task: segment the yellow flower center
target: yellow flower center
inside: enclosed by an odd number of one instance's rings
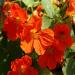
[[[32,29],[31,32],[32,33],[34,34],[38,31],[36,29]]]

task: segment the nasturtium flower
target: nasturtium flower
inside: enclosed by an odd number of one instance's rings
[[[44,53],[46,49],[44,48],[46,48],[53,43],[54,37],[54,33],[51,28],[50,30],[49,28],[44,30],[41,30],[42,22],[42,17],[37,15],[37,14],[34,13],[30,19],[29,18],[28,24],[25,28],[23,33],[21,37],[21,42],[20,46],[25,53],[30,53],[34,50],[32,49],[35,49],[35,52],[39,55],[45,54]],[[35,15],[34,16],[34,14],[35,14]]]
[[[75,17],[74,19],[75,15],[75,0],[70,0],[69,3],[69,7],[67,7],[66,14],[68,17],[69,15],[72,25],[75,25]]]
[[[16,60],[11,62],[11,71],[8,71],[7,75],[38,75],[38,70],[36,69],[32,66],[31,67],[32,63],[32,58],[30,56],[26,55],[25,56],[21,57],[23,58],[17,59]]]
[[[5,32],[7,37],[8,37],[8,39],[13,41],[17,39],[20,35],[21,34],[24,27],[24,25],[28,18],[27,11],[20,7],[17,3],[12,3],[8,2],[4,5],[3,10],[5,14],[8,13],[8,14],[5,19],[3,27],[3,32]],[[9,8],[8,10],[6,9]],[[9,11],[10,11],[10,12],[9,13]]]
[[[58,63],[59,65],[62,61],[63,63],[64,55],[65,47],[59,42],[61,41],[59,41],[55,39],[55,40],[52,45],[53,46],[48,47],[48,48],[44,54],[39,56],[38,61],[39,66],[42,68],[46,68],[47,67],[51,70],[55,69]]]
[[[66,15],[71,16],[75,15],[75,0],[69,0],[69,7],[67,7]]]
[[[70,34],[70,30],[71,31],[69,26],[67,24],[61,23],[63,24],[59,23],[57,24],[55,24],[54,29],[55,38],[59,40],[62,44],[64,44],[65,47],[69,47],[73,44],[73,40]]]
[[[56,68],[57,64],[61,64],[59,63],[63,62],[64,57],[64,53],[67,47],[70,47],[72,45],[73,41],[72,37],[70,35],[70,29],[68,25],[66,24],[55,24],[54,29],[54,40],[53,44],[49,47],[47,48],[46,52],[42,55],[39,56],[38,63],[39,64],[41,68],[46,68],[47,67],[51,70]]]
[[[6,16],[14,17],[15,18],[19,21],[23,22],[23,24],[26,20],[27,22],[28,14],[27,16],[27,11],[20,7],[18,3],[9,2],[5,2],[4,6],[3,7],[3,11]]]

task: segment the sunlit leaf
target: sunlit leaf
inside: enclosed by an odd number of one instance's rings
[[[33,5],[34,1],[35,0],[21,0],[29,7],[31,7]]]
[[[48,18],[50,17],[44,16],[43,15],[42,25],[41,29],[45,29],[50,27],[51,26],[52,26],[53,19]]]
[[[54,4],[54,0],[42,0],[41,2],[47,14],[50,18],[54,18],[53,17],[58,15],[57,12],[58,14],[59,8]]]

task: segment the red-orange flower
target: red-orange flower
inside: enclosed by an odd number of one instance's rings
[[[4,13],[8,13],[8,15],[6,17],[5,22],[4,20],[3,32],[5,32],[8,38],[9,39],[14,41],[15,40],[19,37],[22,32],[23,28],[24,28],[24,24],[27,20],[28,16],[26,10],[22,9],[17,3],[13,3],[7,2],[3,8]],[[7,9],[8,7],[8,11]],[[9,11],[10,11],[10,12],[9,13]]]
[[[21,41],[21,45],[20,45],[22,49],[25,53],[31,53],[33,49],[33,47],[38,55],[44,54],[45,50],[45,48],[53,43],[54,36],[54,32],[50,29],[49,28],[44,30],[41,30],[42,22],[42,17],[37,15],[38,14],[34,15],[30,18],[30,19],[27,26],[25,28],[23,33],[21,37],[22,38]]]
[[[3,11],[6,16],[14,17],[15,18],[19,21],[23,22],[23,24],[26,20],[27,22],[28,14],[27,16],[27,11],[20,7],[19,4],[11,2],[5,2],[4,6],[3,7]]]
[[[31,57],[30,57],[26,55],[24,56],[20,59],[16,59],[15,61],[11,62],[11,71],[8,72],[7,75],[38,75],[38,72],[36,68],[35,70],[35,68],[30,65],[32,65],[32,61]]]
[[[68,47],[72,45],[73,41],[73,40],[70,34],[70,29],[68,25],[66,24],[55,24],[54,28],[55,38],[59,40],[65,47]]]
[[[39,13],[43,8],[43,5],[39,5],[36,9]]]
[[[51,70],[56,68],[57,64],[62,62],[63,60],[65,48],[58,40],[55,40],[52,46],[48,48],[44,55],[39,56],[38,63],[39,64],[41,68],[46,68],[47,67]]]

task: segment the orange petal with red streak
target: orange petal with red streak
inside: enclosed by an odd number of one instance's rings
[[[44,29],[46,30],[42,31],[40,38],[41,44],[44,46],[48,46],[52,45],[52,44],[54,40],[54,32],[50,29]]]
[[[40,40],[36,39],[34,41],[33,47],[34,45],[35,52],[39,55],[43,55],[45,51],[45,50],[41,44]]]

